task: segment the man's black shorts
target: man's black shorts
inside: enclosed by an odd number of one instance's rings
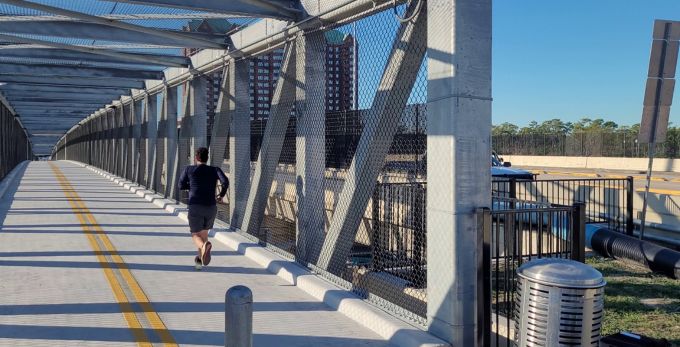
[[[210,206],[204,205],[193,204],[188,206],[188,210],[189,208],[188,217],[189,225],[191,233],[194,233],[213,228],[214,222],[216,216],[217,210],[217,206],[215,205]]]

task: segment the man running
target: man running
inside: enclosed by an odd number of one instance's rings
[[[184,170],[179,180],[178,185],[180,190],[189,190],[188,213],[189,226],[193,241],[198,248],[198,254],[195,258],[195,268],[199,270],[210,263],[211,257],[210,253],[212,246],[208,239],[208,232],[213,226],[217,211],[216,203],[221,202],[227,191],[229,183],[227,178],[220,168],[207,165],[208,155],[208,148],[202,147],[196,150],[194,161],[194,165],[187,166]],[[222,184],[220,194],[215,196],[216,185],[218,178]]]

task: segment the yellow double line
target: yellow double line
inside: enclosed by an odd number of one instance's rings
[[[55,164],[49,163],[74,213],[78,219],[85,234],[103,270],[130,330],[139,346],[153,346],[139,318],[145,317],[150,326],[165,346],[177,346],[177,344],[165,325],[150,303],[148,298],[138,283],[104,231],[99,225],[62,172]],[[143,317],[138,317],[142,312],[136,312],[133,308],[132,302],[136,303],[143,310]],[[131,295],[129,299],[119,277]]]

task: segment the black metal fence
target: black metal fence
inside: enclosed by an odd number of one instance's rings
[[[585,203],[586,223],[608,223],[610,228],[632,235],[634,230],[633,217],[633,189],[634,185],[633,176],[624,178],[561,179],[535,180],[501,179],[492,181],[492,192],[494,196],[527,201],[533,201],[550,204],[569,205],[579,202]]]
[[[426,220],[425,216],[426,198],[426,183],[422,182],[415,183],[378,183],[373,195],[372,216],[373,229],[372,236],[372,263],[374,271],[384,271],[401,278],[408,279],[414,288],[424,288],[426,281]]]
[[[509,155],[531,155],[617,157],[647,157],[648,145],[637,142],[637,133],[619,132],[591,132],[593,133],[555,134],[531,134],[495,135],[492,139],[493,146],[496,152]],[[680,131],[673,130],[668,133],[666,141],[656,145],[655,156],[661,158],[680,158]]]
[[[514,334],[514,298],[516,290],[516,269],[524,263],[537,258],[556,257],[585,261],[585,206],[579,203],[569,206],[556,205],[505,198],[494,198],[494,210],[486,212],[489,216],[480,218],[485,242],[484,267],[490,269],[490,274],[483,286],[484,297],[491,299],[485,303],[483,318],[491,320],[482,324],[487,335],[491,337],[491,345],[499,346],[508,345]]]

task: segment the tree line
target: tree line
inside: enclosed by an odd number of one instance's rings
[[[584,118],[575,122],[565,122],[559,119],[552,119],[541,122],[532,121],[527,125],[522,127],[506,122],[492,126],[493,143],[497,151],[502,151],[509,154],[548,155],[644,156],[647,152],[642,144],[638,144],[636,139],[640,129],[640,124],[635,124],[630,126],[620,125],[613,121],[609,121],[599,118]],[[670,123],[666,138],[657,144],[657,156],[676,158],[680,156],[680,127]]]

